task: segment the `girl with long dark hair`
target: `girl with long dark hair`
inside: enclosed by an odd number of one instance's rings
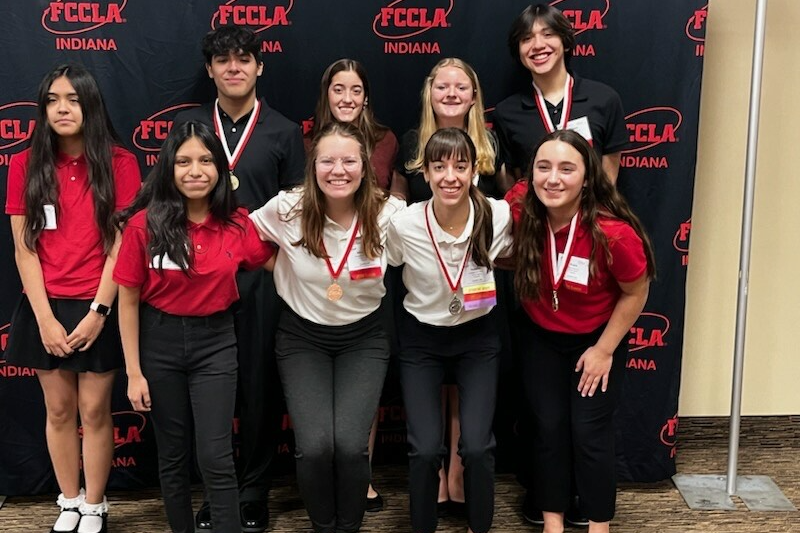
[[[252,270],[262,267],[272,256],[272,247],[261,241],[245,209],[236,207],[225,152],[213,130],[204,123],[189,121],[172,128],[160,152],[159,159],[133,204],[121,214],[122,242],[113,278],[120,286],[120,325],[128,382],[128,397],[136,411],[151,411],[158,450],[160,480],[168,520],[173,533],[193,533],[194,527],[190,488],[192,464],[190,451],[194,440],[198,462],[209,500],[215,531],[230,533],[241,531],[238,490],[231,439],[237,376],[236,340],[230,306],[239,298],[235,275],[241,267]]]
[[[535,506],[543,511],[544,533],[562,533],[565,514],[572,500],[571,475],[573,469],[581,507],[589,519],[589,533],[607,533],[614,514],[616,491],[613,417],[621,392],[630,329],[647,301],[650,280],[656,275],[653,249],[643,228],[604,171],[600,158],[581,134],[570,130],[555,130],[535,146],[533,159],[526,177],[524,194],[509,194],[515,223],[515,284],[525,312],[525,324],[519,328],[523,383],[534,421],[532,498]]]
[[[387,264],[385,249],[389,217],[405,206],[377,186],[364,138],[354,124],[331,122],[317,133],[308,156],[304,186],[281,193],[251,215],[262,237],[280,244],[274,271],[277,290],[287,307],[281,316],[276,339],[276,356],[288,410],[294,424],[298,486],[315,533],[351,533],[359,530],[363,519],[370,473],[368,458],[368,438],[389,361],[389,343],[378,308],[386,291],[383,280]]]
[[[112,221],[114,212],[127,206],[137,192],[141,179],[135,157],[121,146],[111,124],[95,79],[82,67],[78,65],[61,65],[51,70],[39,84],[38,113],[29,148],[11,158],[9,169],[6,211],[11,217],[16,262],[25,292],[15,312],[5,354],[8,363],[35,368],[44,396],[47,415],[46,434],[49,452],[61,494],[57,501],[62,511],[51,531],[88,533],[106,531],[107,504],[104,494],[113,454],[111,392],[116,369],[123,365],[116,320],[108,318],[118,289],[111,276],[117,251],[117,233]],[[82,489],[79,476],[82,456],[86,490]],[[77,419],[79,412],[83,430],[82,443],[78,433]]]
[[[505,201],[486,198],[473,182],[477,164],[477,153],[469,135],[460,128],[443,128],[432,134],[424,149],[422,169],[433,195],[431,201],[414,204],[391,219],[388,239],[389,263],[396,266],[404,265],[403,281],[408,291],[403,303],[404,311],[400,321],[400,372],[408,426],[411,514],[412,532],[433,533],[437,525],[437,497],[439,489],[439,470],[446,451],[443,438],[441,389],[446,373],[453,374],[457,389],[461,431],[457,449],[463,465],[464,488],[468,533],[484,533],[491,528],[494,506],[494,437],[492,431],[498,377],[500,341],[491,312],[498,300],[492,262],[511,247],[511,213]]]

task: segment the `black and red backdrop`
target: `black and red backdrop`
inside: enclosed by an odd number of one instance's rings
[[[418,122],[420,85],[434,63],[442,57],[459,56],[473,65],[480,76],[490,123],[492,106],[530,79],[518,71],[504,44],[509,24],[527,2],[479,0],[262,0],[107,0],[85,1],[4,0],[0,9],[0,46],[4,50],[0,79],[0,196],[4,205],[9,157],[24,148],[33,126],[35,90],[44,73],[59,62],[83,62],[97,78],[116,127],[147,173],[178,110],[213,98],[213,85],[205,74],[198,41],[207,31],[224,23],[252,26],[263,40],[265,70],[257,88],[270,104],[308,129],[324,67],[340,57],[353,57],[366,64],[372,86],[370,102],[379,118],[399,135]],[[677,412],[684,313],[684,297],[707,0],[562,0],[553,2],[573,23],[579,37],[571,67],[580,75],[605,82],[620,92],[627,116],[631,148],[623,154],[619,185],[647,226],[656,248],[659,274],[644,313],[632,329],[624,402],[617,417],[620,479],[643,481],[663,480],[675,472]],[[56,490],[45,445],[43,398],[33,371],[6,364],[0,353],[0,494],[30,494]],[[126,399],[124,377],[119,376],[113,402],[116,450],[110,485],[113,489],[155,485],[157,476],[153,434],[147,417],[132,411]],[[402,461],[406,450],[402,407],[395,386],[390,385],[382,401],[376,461]],[[6,344],[11,313],[20,291],[7,216],[0,219],[0,339]],[[288,471],[292,465],[290,422],[286,416],[280,427],[276,471]],[[508,447],[499,447],[500,464],[508,464]]]

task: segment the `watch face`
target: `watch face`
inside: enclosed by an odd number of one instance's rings
[[[111,311],[110,307],[94,302],[93,302],[90,307],[91,309],[100,314],[106,316],[110,315]]]

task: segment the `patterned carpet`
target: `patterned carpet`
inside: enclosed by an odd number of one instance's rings
[[[800,532],[800,512],[750,512],[736,496],[737,511],[691,511],[670,481],[656,484],[628,484],[618,488],[617,515],[611,526],[615,533],[653,532],[663,533],[756,532],[761,533]],[[795,507],[800,507],[800,417],[756,417],[743,419],[738,475],[769,475]],[[692,474],[724,474],[727,463],[727,420],[720,418],[696,418],[680,420],[678,463],[678,472]],[[168,532],[158,491],[147,491],[109,494],[112,506],[108,529],[113,533],[157,533]],[[367,515],[362,533],[409,532],[406,468],[390,466],[376,468],[375,484],[387,502],[383,512]],[[47,532],[52,525],[56,512],[53,496],[10,499],[0,511],[0,532],[13,533]],[[271,532],[282,533],[311,531],[292,477],[276,479],[271,495]],[[494,533],[538,532],[541,528],[529,526],[518,513],[522,491],[511,474],[497,476]],[[440,519],[438,533],[463,533],[466,529],[465,521],[455,518]]]

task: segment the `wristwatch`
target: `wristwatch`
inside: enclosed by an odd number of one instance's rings
[[[103,316],[109,316],[111,313],[111,308],[103,304],[96,302],[92,302],[90,306],[90,310],[94,311]]]

